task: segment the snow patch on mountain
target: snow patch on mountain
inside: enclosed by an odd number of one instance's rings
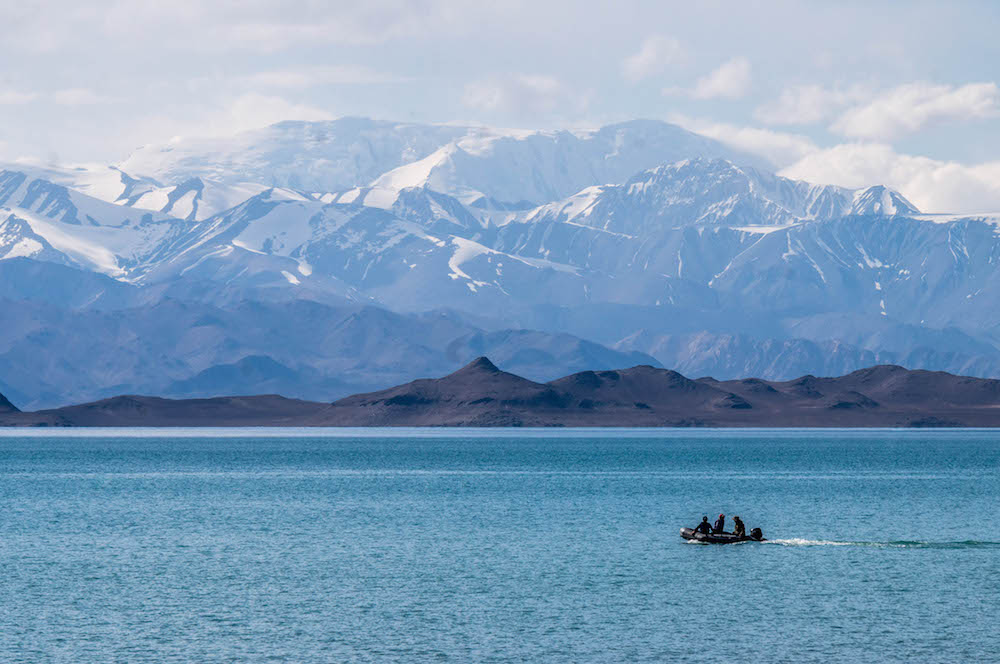
[[[911,215],[921,213],[917,208],[898,192],[889,189],[882,185],[878,185],[855,191],[851,209],[851,214],[866,215]]]
[[[5,247],[6,252],[1,259],[8,259],[20,257],[30,257],[38,254],[42,252],[45,247],[39,242],[31,238],[17,238],[9,247]],[[5,238],[0,235],[0,247],[4,242]]]
[[[161,186],[146,182],[134,187],[113,202],[131,207],[158,211],[171,216],[189,221],[201,221],[238,205],[248,199],[272,188],[267,186],[253,183],[238,183],[228,184],[200,178],[191,178],[177,185],[171,186]],[[285,190],[288,196],[302,198],[306,196]]]
[[[194,177],[230,184],[250,182],[300,191],[323,192],[341,191],[369,183],[391,169],[421,159],[440,147],[466,134],[467,128],[444,125],[425,125],[380,121],[363,118],[347,117],[327,122],[309,122],[289,121],[223,138],[178,138],[166,144],[144,146],[118,165],[125,172],[172,185]]]
[[[747,164],[762,164],[761,160],[664,122],[639,120],[588,131],[536,131],[384,122],[358,118],[344,118],[329,122],[285,122],[224,139],[179,139],[167,144],[143,147],[117,166],[126,174],[174,187],[193,177],[229,185],[251,182],[269,186],[341,196],[339,202],[350,202],[344,191],[371,188],[369,205],[390,208],[396,191],[414,187],[426,187],[490,209],[524,208],[568,196],[587,186],[620,182],[643,168],[686,157],[703,156],[726,158]]]
[[[466,262],[476,257],[490,252],[490,250],[477,243],[459,238],[452,238],[452,244],[457,248],[448,261],[448,266],[450,270],[448,276],[453,279],[465,279],[471,282],[477,286],[486,286],[487,282],[477,281],[461,270],[461,265]]]
[[[957,214],[935,213],[923,213],[912,215],[912,219],[942,224],[947,224],[962,220],[974,220],[986,223],[1000,225],[1000,213],[980,214]]]
[[[32,257],[75,265],[117,278],[128,278],[130,270],[152,258],[168,238],[185,231],[185,223],[161,214],[135,210],[102,201],[50,181],[33,177],[23,171],[0,170],[0,213],[7,217],[5,235],[10,246],[19,245],[18,252],[34,251]],[[22,234],[20,240],[13,237],[15,233]]]
[[[835,218],[850,214],[890,214],[915,213],[916,209],[897,193],[882,187],[874,187],[856,192],[836,186],[822,186],[784,178],[722,160],[699,158],[663,165],[638,173],[623,184],[589,188],[569,198],[540,207],[525,216],[525,220],[533,223],[568,222],[636,236],[661,233],[664,229],[711,224],[753,230],[768,226],[787,226],[803,222]]]
[[[44,239],[52,248],[68,257],[78,266],[117,278],[126,276],[128,272],[119,265],[118,257],[108,246],[121,243],[122,237],[113,237],[117,229],[98,227],[75,228],[71,230],[58,222],[19,209],[15,217],[26,223],[33,233]],[[36,245],[39,252],[42,247],[35,239],[24,238],[31,245]],[[4,258],[17,257],[9,254]],[[0,208],[4,212],[9,210]]]
[[[23,173],[27,178],[44,180],[54,184],[73,189],[88,196],[108,202],[116,201],[127,189],[130,178],[114,167],[100,164],[79,164],[63,166],[23,160],[7,164],[0,164],[0,172]]]
[[[573,195],[586,187],[621,182],[641,169],[688,157],[727,158],[743,164],[756,164],[756,159],[670,124],[653,121],[632,121],[585,132],[545,131],[510,133],[479,129],[429,155],[421,161],[398,167],[372,182],[373,189],[389,192],[407,187],[425,187],[454,196],[464,204],[494,212],[522,209]]]

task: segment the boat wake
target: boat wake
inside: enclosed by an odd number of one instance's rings
[[[865,541],[846,541],[814,540],[797,538],[789,539],[769,539],[762,543],[783,546],[801,547],[830,546],[919,549],[957,549],[980,548],[1000,548],[1000,542],[971,540],[957,541],[908,541],[904,540],[875,542]]]

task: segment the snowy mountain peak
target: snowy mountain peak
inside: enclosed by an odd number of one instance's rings
[[[899,193],[888,188],[883,185],[876,185],[855,192],[851,210],[851,214],[862,215],[892,215],[919,214],[920,212],[915,206]]]
[[[653,168],[637,173],[627,180],[623,185],[629,192],[637,194],[650,190],[666,188],[681,195],[696,197],[709,194],[717,187],[732,187],[748,192],[760,189],[762,177],[754,168],[742,167],[728,160],[698,157],[659,165]]]
[[[144,146],[118,165],[123,171],[137,177],[149,177],[163,183],[176,185],[192,176],[228,184],[249,182],[304,191],[334,192],[368,184],[391,169],[424,158],[442,146],[467,134],[467,128],[438,125],[418,125],[349,117],[332,121],[316,122],[285,122],[223,138],[181,138],[166,144]]]
[[[738,163],[757,164],[761,160],[668,123],[647,120],[622,123],[584,132],[509,130],[461,126],[404,124],[356,118],[345,118],[329,122],[286,122],[223,139],[185,139],[139,149],[119,165],[124,173],[174,186],[194,177],[226,184],[250,182],[302,191],[336,193],[370,186],[386,209],[400,189],[424,186],[455,197],[467,204],[496,202],[501,210],[558,200],[589,186],[624,182],[630,175],[663,162],[701,156],[725,158]]]
[[[705,224],[735,226],[781,226],[821,217],[827,218],[843,214],[850,206],[850,192],[836,187],[819,187],[778,177],[720,159],[694,158],[657,166],[636,174],[622,184],[588,188],[574,196],[540,208],[526,218],[533,222],[556,221],[582,224],[632,236],[643,236],[660,233],[665,229]]]
[[[541,207],[524,218],[533,223],[554,221],[575,223],[633,236],[644,236],[660,233],[665,229],[709,224],[736,227],[763,227],[784,226],[810,221],[834,219],[850,214],[894,214],[916,210],[901,195],[888,189],[875,187],[857,192],[832,185],[817,185],[785,178],[726,160],[700,157],[660,165],[636,174],[622,184],[588,188],[570,197]]]

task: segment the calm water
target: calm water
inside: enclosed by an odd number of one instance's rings
[[[755,658],[777,662],[1000,661],[1000,432],[465,432],[165,432],[89,432],[77,437],[0,432],[0,661],[4,662],[691,661]],[[719,512],[742,515],[748,527],[760,526],[773,542],[715,547],[684,543],[677,530]]]

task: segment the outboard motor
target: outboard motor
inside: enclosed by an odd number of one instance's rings
[[[762,534],[762,530],[759,528],[753,528],[750,533],[751,540],[752,539],[760,541],[764,539]]]

